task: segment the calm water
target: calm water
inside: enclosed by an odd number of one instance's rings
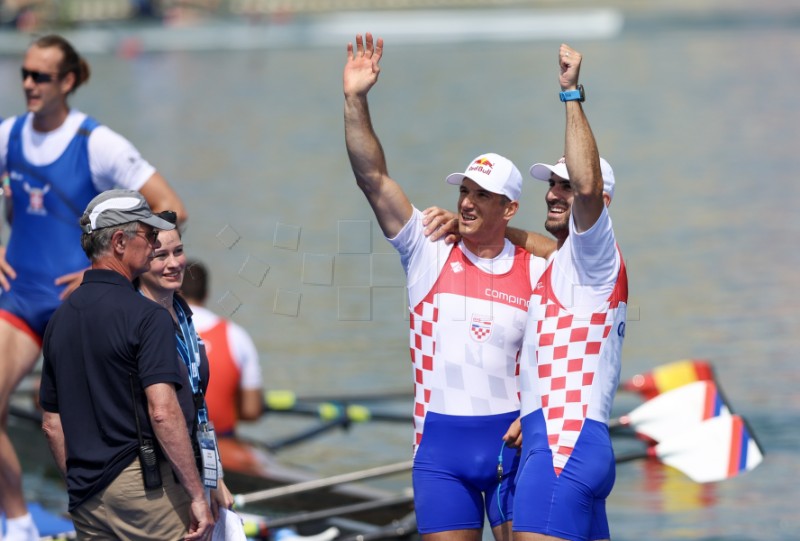
[[[644,462],[621,465],[608,509],[615,540],[787,540],[800,538],[798,462],[800,403],[798,279],[800,219],[794,209],[800,197],[800,108],[796,96],[800,83],[798,13],[786,19],[736,18],[691,25],[640,15],[613,39],[570,40],[585,56],[586,108],[604,156],[614,165],[619,185],[611,211],[619,241],[629,265],[631,317],[624,352],[623,377],[678,359],[690,357],[711,359],[734,410],[746,416],[767,451],[766,461],[751,474],[714,485],[696,485],[677,472]],[[304,48],[301,28],[297,47],[255,51],[147,54],[125,59],[112,55],[90,55],[94,79],[73,98],[73,103],[127,136],[182,194],[191,215],[185,239],[189,253],[211,264],[214,307],[251,330],[262,356],[267,386],[311,393],[410,389],[402,273],[352,178],[343,143],[341,77],[345,45]],[[517,43],[387,44],[381,79],[371,96],[373,119],[387,153],[390,171],[418,206],[455,204],[456,194],[442,179],[481,151],[503,152],[520,166],[559,158],[563,142],[563,110],[557,100],[556,61],[558,39]],[[332,434],[286,452],[283,459],[330,474],[409,458],[411,427],[374,424]],[[0,95],[0,115],[13,114],[24,105],[17,87],[19,57],[0,57],[0,78],[8,82]],[[544,186],[531,182],[523,196],[515,225],[539,229],[544,220]],[[247,432],[257,438],[272,440],[294,429],[283,419],[272,417]],[[26,485],[35,497],[51,491],[33,464]],[[620,395],[616,407],[621,414],[640,403],[635,397]],[[408,481],[402,478],[382,482],[395,487]]]

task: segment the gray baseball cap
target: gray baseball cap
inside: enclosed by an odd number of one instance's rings
[[[158,230],[174,230],[175,225],[153,214],[145,198],[137,191],[121,189],[113,189],[101,193],[90,201],[81,219],[82,231],[87,234],[102,228],[123,225],[131,222],[138,221],[149,225]]]

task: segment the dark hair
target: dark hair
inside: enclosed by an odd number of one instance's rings
[[[39,48],[49,48],[54,47],[59,49],[63,53],[63,58],[58,68],[59,78],[69,73],[73,73],[75,77],[75,82],[68,94],[72,93],[80,86],[88,81],[90,77],[90,69],[88,64],[84,58],[80,56],[71,44],[66,39],[59,35],[51,34],[39,38],[32,44]]]
[[[175,230],[180,238],[182,239],[182,230],[177,224],[177,212],[169,210],[165,210],[154,214],[171,224],[176,225]]]
[[[184,298],[202,303],[208,297],[208,271],[204,264],[197,260],[187,260],[186,269],[180,291]]]
[[[159,212],[155,215],[172,224],[177,225],[177,212],[169,210]]]

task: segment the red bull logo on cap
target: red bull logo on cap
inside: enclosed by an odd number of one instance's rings
[[[494,164],[485,157],[482,157],[475,160],[471,166],[467,170],[467,172],[476,171],[480,172],[486,175],[490,175],[494,166]]]

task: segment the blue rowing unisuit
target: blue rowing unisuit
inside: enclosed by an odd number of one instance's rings
[[[81,214],[91,199],[99,193],[92,182],[87,145],[90,133],[100,124],[88,116],[61,156],[51,164],[37,167],[26,160],[23,152],[21,132],[27,115],[21,115],[15,121],[9,137],[6,169],[9,176],[13,205],[12,232],[6,252],[6,260],[15,269],[17,277],[12,283],[12,289],[0,295],[0,309],[10,313],[21,319],[40,337],[52,313],[60,302],[58,297],[63,288],[54,284],[56,277],[86,268],[89,262],[80,245],[80,229],[78,223]]]

